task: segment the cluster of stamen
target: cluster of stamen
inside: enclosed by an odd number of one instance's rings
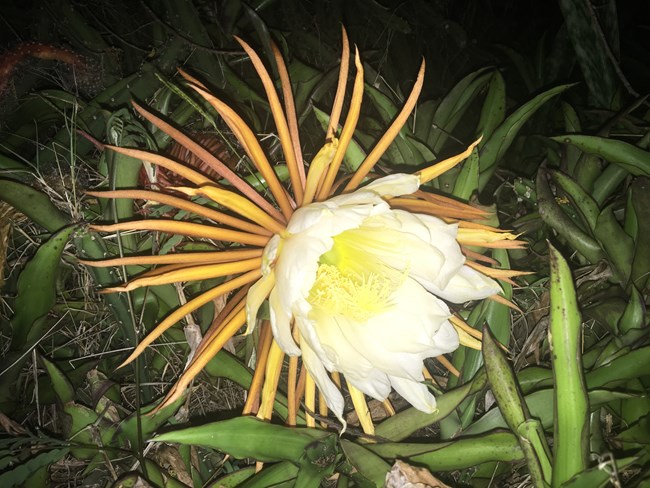
[[[320,264],[317,272],[317,276],[308,298],[312,306],[326,310],[331,315],[342,315],[354,321],[363,322],[389,309],[391,305],[391,296],[399,284],[387,275],[371,272],[360,274],[354,271],[341,271],[337,266],[329,264]]]

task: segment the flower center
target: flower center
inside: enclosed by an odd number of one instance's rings
[[[342,271],[336,266],[328,264],[319,264],[316,280],[310,292],[308,300],[312,306],[321,308],[329,314],[345,316],[355,321],[363,322],[374,316],[387,310],[391,306],[390,299],[393,292],[399,284],[387,275],[370,272],[362,275],[352,271]]]

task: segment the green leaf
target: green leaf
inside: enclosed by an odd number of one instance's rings
[[[613,269],[615,276],[623,286],[626,286],[630,278],[633,258],[633,249],[634,245],[632,239],[623,230],[614,215],[613,206],[608,206],[599,215],[596,224],[594,234],[607,254]]]
[[[644,150],[634,145],[621,141],[603,137],[582,135],[574,135],[569,134],[551,137],[551,139],[562,143],[571,144],[590,154],[595,154],[607,160],[620,166],[633,175],[641,175],[650,176],[650,152]]]
[[[472,195],[473,194],[478,191],[479,179],[479,163],[478,148],[474,148],[471,154],[463,164],[456,178],[455,185],[453,191],[453,195],[464,200],[469,200]]]
[[[489,84],[488,91],[481,111],[481,115],[477,125],[476,134],[477,137],[482,135],[487,140],[490,138],[496,129],[505,120],[506,106],[506,92],[505,83],[503,77],[499,71],[495,70],[492,74]]]
[[[297,59],[293,59],[290,63],[288,68],[294,91],[294,100],[299,121],[303,118],[310,108],[309,100],[315,88],[323,79],[323,74],[319,71]]]
[[[312,487],[317,488],[322,486],[323,479],[334,474],[334,469],[340,456],[338,448],[337,437],[332,435],[320,440],[314,441],[305,448],[304,454],[300,460],[300,467],[296,481],[296,486]]]
[[[494,339],[487,325],[483,330],[483,353],[488,380],[492,391],[505,420],[509,427],[518,438],[533,482],[536,486],[540,486],[550,481],[551,475],[551,463],[549,458],[550,452],[541,426],[537,420],[532,421],[525,401],[520,391],[513,372],[500,346]]]
[[[601,463],[597,466],[589,469],[578,474],[569,480],[562,484],[562,488],[582,488],[586,487],[593,488],[607,488],[612,486],[612,473],[619,472],[631,465],[636,464],[639,460],[638,456],[619,459],[613,459],[608,463]]]
[[[538,109],[542,107],[547,101],[565,91],[575,84],[566,84],[555,87],[540,94],[524,104],[509,116],[505,120],[494,132],[489,139],[482,142],[480,153],[481,172],[480,183],[480,188],[483,189],[514,140],[522,127]]]
[[[8,179],[0,179],[0,199],[6,202],[24,214],[33,221],[45,228],[50,232],[54,232],[64,227],[69,224],[69,217],[63,213],[55,206],[47,195],[29,186],[14,180]]]
[[[595,229],[600,212],[600,208],[593,198],[574,180],[570,177],[558,171],[552,170],[548,172],[554,181],[571,200],[574,206],[582,216],[583,220],[592,233]]]
[[[529,411],[531,418],[539,419],[543,428],[548,429],[553,427],[554,418],[553,405],[553,389],[548,388],[527,394],[524,398]],[[486,413],[480,418],[462,432],[462,436],[471,436],[485,433],[491,430],[501,428],[507,427],[507,423],[499,409],[493,408]],[[614,402],[626,399],[632,398],[636,395],[622,392],[595,388],[589,390],[589,398],[590,408],[593,410],[601,406]]]
[[[641,294],[635,287],[632,287],[630,299],[627,304],[625,310],[618,323],[618,330],[623,334],[635,329],[643,329],[645,325],[646,316],[645,318],[646,307]],[[625,344],[629,346],[633,344]]]
[[[66,448],[54,449],[40,453],[29,459],[17,465],[13,468],[0,474],[0,485],[9,487],[20,486],[25,486],[24,483],[34,474],[39,470],[62,459],[69,453],[70,449]]]
[[[239,469],[220,478],[209,486],[209,488],[234,488],[238,487],[248,480],[255,476],[256,470],[256,466],[250,466],[250,467]],[[291,466],[296,472],[297,470],[296,466],[288,462],[284,462],[289,466]],[[270,470],[267,468],[261,472],[265,474]]]
[[[619,441],[643,445],[650,445],[650,415],[646,415],[617,435],[614,437]]]
[[[380,457],[367,448],[353,442],[343,439],[341,442],[341,447],[347,459],[356,469],[359,474],[379,487],[384,486],[386,475],[392,467]]]
[[[140,445],[140,439],[147,439],[156,432],[158,428],[166,423],[174,414],[180,405],[185,401],[184,396],[171,404],[161,409],[154,414],[149,414],[163,399],[159,399],[149,405],[142,407],[139,412],[135,411],[120,423],[119,429],[118,433],[126,438],[133,449],[142,449],[145,447]],[[137,435],[140,428],[141,435]]]
[[[577,133],[581,132],[581,124],[577,113],[573,107],[566,102],[562,102],[561,105],[562,111],[564,118],[564,125],[566,133]],[[575,169],[580,157],[580,151],[575,147],[567,146],[565,156],[567,168],[567,172],[571,175],[575,176]]]
[[[597,388],[646,375],[647,375],[647,365],[650,361],[650,346],[645,346],[630,351],[626,354],[617,358],[598,368],[586,374],[586,382],[589,390]]]
[[[195,427],[180,429],[157,436],[153,441],[160,442],[177,442],[183,444],[199,445],[221,450],[237,458],[251,457],[262,462],[286,461],[298,462],[303,455],[307,446],[313,442],[334,434],[324,431],[306,428],[293,428],[276,425],[259,420],[253,417],[241,417],[233,419],[211,423]]]
[[[45,366],[53,386],[55,392],[61,403],[65,404],[74,401],[75,392],[73,387],[66,377],[56,366],[56,365],[44,357],[41,357],[41,360]]]
[[[576,224],[559,206],[550,188],[545,170],[539,169],[536,180],[536,188],[538,200],[538,207],[539,213],[543,221],[551,227],[567,241],[570,246],[581,254],[589,261],[594,264],[605,257],[603,252],[599,244]]]
[[[483,68],[467,75],[456,84],[451,90],[442,100],[435,110],[431,124],[428,139],[426,139],[427,144],[435,154],[439,153],[443,147],[449,136],[471,105],[473,101],[479,94],[486,84],[489,83],[493,75],[492,68]]]
[[[437,411],[431,414],[424,413],[414,408],[409,408],[398,413],[390,417],[377,426],[376,431],[376,435],[394,441],[399,441],[407,437],[419,429],[439,421],[444,418],[456,409],[461,402],[465,400],[468,396],[484,388],[486,384],[486,375],[481,371],[469,382],[462,386],[437,397]]]
[[[626,213],[626,219],[633,218],[636,222],[635,228],[636,232],[630,234],[634,240],[634,254],[632,266],[632,281],[639,290],[644,290],[650,278],[650,239],[647,238],[650,234],[650,178],[640,177],[633,181],[629,191],[629,203]]]
[[[290,461],[286,461],[264,468],[261,472],[250,478],[240,485],[237,485],[237,488],[260,488],[275,487],[279,488],[283,486],[289,487],[294,485],[293,480],[298,476],[298,467]],[[217,484],[215,488],[220,488],[221,484]]]
[[[411,462],[424,465],[431,471],[448,471],[460,469],[467,469],[477,465],[492,461],[512,462],[523,460],[523,454],[516,437],[508,432],[495,432],[484,435],[468,438],[460,438],[449,442],[437,443],[386,443],[370,444],[365,447],[385,459],[407,459]]]
[[[65,423],[66,430],[65,434],[67,438],[79,444],[93,447],[73,447],[71,450],[74,456],[81,459],[92,459],[99,453],[99,446],[108,446],[116,433],[116,429],[110,421],[104,417],[100,417],[97,412],[83,405],[75,403],[68,403],[64,405],[64,412],[70,416],[71,423]]]
[[[58,266],[62,253],[69,238],[79,228],[75,226],[70,226],[53,235],[49,240],[40,246],[35,255],[25,266],[18,281],[18,291],[15,304],[16,313],[11,321],[13,336],[12,334],[11,350],[20,351],[30,342],[34,342],[42,338],[45,331],[47,314],[56,302],[56,282]]]
[[[399,112],[399,108],[394,104],[392,100],[380,91],[371,85],[365,83],[364,93],[369,98],[384,124],[389,124]]]
[[[562,256],[554,247],[549,245],[549,251],[551,271],[550,278],[550,319],[549,338],[555,386],[554,393],[555,416],[554,425],[554,456],[552,486],[558,487],[578,473],[586,469],[589,452],[589,411],[588,398],[583,375],[581,354],[582,340],[582,322],[577,303],[572,274],[568,265]]]

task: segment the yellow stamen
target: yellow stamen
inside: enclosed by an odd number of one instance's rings
[[[302,203],[303,189],[298,172],[298,165],[291,136],[285,115],[273,82],[257,53],[244,41],[240,37],[234,36],[237,41],[245,50],[253,64],[264,87],[271,110],[276,126],[279,139],[284,153],[294,192],[296,202],[299,207]]]
[[[321,417],[326,418],[328,415],[328,409],[325,398],[322,392],[322,391],[319,390],[318,395],[318,408],[319,408],[318,412]],[[327,428],[327,423],[321,421],[321,424],[320,422],[322,428]]]
[[[104,147],[113,151],[133,158],[142,160],[165,168],[185,178],[195,184],[200,185],[209,183],[213,183],[211,179],[205,176],[200,173],[170,159],[158,154],[136,149],[118,147],[116,146],[107,145]]]
[[[355,62],[356,72],[352,95],[348,112],[345,123],[342,129],[337,150],[318,191],[317,196],[317,200],[321,201],[326,199],[330,196],[335,179],[353,135],[359,118],[364,88],[363,66],[360,60],[358,49],[355,49]]]
[[[424,184],[430,181],[449,170],[467,158],[471,154],[474,149],[482,140],[482,135],[464,151],[441,162],[435,164],[427,168],[420,170],[416,174],[420,176],[420,185]]]
[[[241,273],[260,268],[262,257],[245,260],[223,263],[192,266],[179,269],[173,269],[163,273],[152,276],[141,277],[133,280],[121,287],[106,288],[103,292],[127,292],[145,286],[153,286],[173,283],[204,280],[220,277],[227,276],[231,274]]]
[[[297,164],[297,171],[300,183],[297,187],[304,188],[306,179],[302,155],[297,117],[294,99],[288,71],[284,60],[276,43],[271,40],[271,45],[273,53],[279,73],[285,107],[285,112],[287,117],[287,121],[295,155],[295,160]]]
[[[396,412],[392,404],[388,398],[382,402],[382,405],[387,416],[391,416],[395,415]]]
[[[523,315],[524,313],[518,306],[511,301],[504,297],[500,295],[493,295],[488,297],[488,299],[506,306],[518,312]]]
[[[484,214],[465,204],[466,208],[452,207],[447,205],[410,197],[396,197],[389,200],[391,207],[408,211],[414,213],[421,213],[431,215],[439,218],[462,219],[477,219],[484,218]]]
[[[508,248],[515,249],[526,245],[525,241],[520,241],[516,240],[518,236],[507,232],[500,232],[495,229],[485,230],[487,229],[475,229],[459,227],[457,236],[457,240],[461,245],[468,246],[474,246],[492,248]]]
[[[328,128],[326,132],[326,142],[335,139],[335,131],[338,127],[339,120],[342,110],[345,94],[348,76],[350,55],[349,42],[345,28],[342,25],[342,52],[339,67],[338,83],[330,117]]]
[[[209,198],[215,202],[235,212],[244,217],[256,222],[269,231],[274,234],[280,234],[284,232],[285,226],[271,217],[270,215],[247,199],[233,192],[212,186],[204,186],[197,188],[176,187],[174,189],[190,196],[201,195]]]
[[[310,164],[304,195],[303,204],[306,205],[312,202],[323,176],[325,172],[331,164],[337,150],[339,144],[337,139],[333,139],[332,141],[325,144],[318,152]]]
[[[355,190],[385,152],[406,122],[417,101],[423,85],[425,62],[423,60],[414,86],[403,108],[391,125],[367,156],[356,172],[344,188],[344,193]]]
[[[140,265],[179,264],[185,265],[192,264],[214,263],[243,260],[257,257],[261,257],[263,253],[263,249],[241,249],[243,250],[202,252],[192,252],[160,255],[132,256],[104,260],[94,261],[79,259],[78,261],[86,266],[97,267]]]
[[[523,276],[533,274],[532,272],[518,271],[507,269],[490,268],[469,260],[465,262],[466,265],[487,276],[505,281],[511,284],[516,285],[511,279],[512,277]]]
[[[142,116],[171,137],[180,144],[205,162],[221,176],[229,182],[244,195],[273,216],[282,218],[275,208],[259,194],[245,181],[219,160],[215,156],[182,132],[172,126],[163,120],[149,112],[134,102],[132,102],[135,108]],[[214,183],[210,180],[206,181],[199,182],[191,180],[198,185],[208,183]]]
[[[246,244],[263,247],[268,243],[270,237],[225,229],[217,227],[194,223],[169,220],[139,220],[107,225],[91,225],[90,229],[95,231],[104,232],[135,230],[141,231],[148,230],[160,231],[172,234],[177,234],[189,236],[200,237],[222,241]]]
[[[289,367],[287,383],[287,395],[288,411],[287,424],[290,426],[295,426],[297,421],[297,410],[296,393],[298,369],[298,356],[291,356],[289,359]]]
[[[460,373],[457,368],[456,368],[445,356],[441,355],[434,358],[439,362],[452,374],[457,377],[460,377]]]
[[[272,415],[276,394],[284,357],[284,353],[280,348],[275,340],[273,339],[266,364],[265,380],[262,392],[262,396],[260,408],[258,412],[257,417],[264,420],[270,420]]]
[[[307,427],[316,427],[315,420],[311,413],[315,413],[315,396],[316,388],[314,380],[307,370],[305,376],[305,388],[304,397],[305,406],[307,410],[306,415],[306,423]]]
[[[113,191],[100,191],[98,192],[90,191],[85,194],[102,198],[126,198],[147,200],[148,203],[156,203],[170,205],[175,207],[223,224],[248,232],[257,234],[270,236],[273,232],[255,224],[250,223],[204,206],[187,200],[164,193],[144,190],[117,190]],[[255,205],[246,199],[240,196],[251,205]]]
[[[168,329],[188,314],[194,311],[218,297],[249,283],[257,279],[261,276],[261,271],[255,270],[230,280],[207,291],[178,308],[157,325],[138,345],[125,361],[118,366],[118,369],[130,363],[137,357],[152,343]],[[244,312],[244,320],[240,326],[245,322],[245,310]],[[198,349],[194,359],[196,359],[198,355]]]
[[[215,337],[213,341],[208,345],[200,355],[196,355],[186,370],[177,381],[165,398],[161,404],[152,411],[152,414],[177,400],[184,394],[186,389],[194,378],[198,375],[208,362],[222,349],[224,345],[237,331],[245,323],[245,310],[242,308],[232,319],[223,326],[222,333]]]
[[[472,336],[479,340],[482,340],[482,332],[472,327],[468,324],[460,317],[457,315],[453,315],[448,319],[457,330],[461,329],[471,336]]]
[[[270,164],[254,133],[234,110],[211,94],[196,86],[191,85],[193,89],[205,98],[221,116],[242,143],[251,160],[255,165],[265,179],[271,192],[278,203],[286,220],[289,219],[293,211],[289,201],[285,194],[284,190]],[[254,201],[261,207],[271,215],[277,218],[274,212],[268,209],[268,201],[266,206],[261,205],[258,201]]]
[[[481,350],[482,346],[482,342],[468,334],[465,330],[461,329],[456,329],[459,336],[460,344],[473,349],[477,350]]]
[[[469,215],[470,220],[484,220],[490,217],[491,213],[485,209],[456,200],[450,197],[427,192],[420,190],[418,190],[412,195],[421,199],[435,204],[441,207],[458,210],[458,211],[465,212]]]
[[[374,425],[363,393],[355,387],[346,379],[346,381],[352,402],[359,421],[365,434],[374,435],[375,433]]]
[[[500,265],[498,261],[488,256],[486,256],[477,252],[472,251],[464,247],[461,247],[461,251],[466,257],[471,259],[475,261],[479,261],[496,266]]]
[[[376,273],[368,273],[365,277],[353,272],[343,272],[336,266],[328,264],[321,264],[318,269],[316,279],[308,297],[308,302],[314,306],[327,311],[331,315],[343,315],[359,322],[363,322],[376,315],[385,311],[391,306],[390,297],[399,284],[387,275]]]

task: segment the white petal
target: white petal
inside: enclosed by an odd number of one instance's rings
[[[262,271],[263,275],[267,274],[271,271],[272,267],[276,260],[281,246],[281,240],[280,236],[276,234],[277,235],[273,235],[265,247],[262,259]]]
[[[456,239],[457,233],[457,224],[448,224],[441,220],[431,216],[419,214],[411,214],[407,212],[397,210],[394,215],[402,223],[401,230],[406,233],[415,235],[433,247],[444,256],[443,262],[438,268],[437,274],[435,270],[439,263],[422,259],[412,269],[411,275],[416,279],[423,278],[434,283],[440,288],[444,288],[465,262],[465,258]]]
[[[386,204],[379,198],[369,193],[370,198],[364,197],[364,202],[352,205],[340,204],[335,200],[342,200],[344,196],[349,201],[349,195],[343,195],[326,201],[311,204],[296,210],[287,226],[287,231],[292,234],[297,234],[308,230],[322,236],[331,236],[336,235],[348,229],[358,227],[373,211],[373,206],[381,203]]]
[[[467,301],[482,299],[498,293],[502,291],[500,285],[494,280],[482,274],[467,266],[463,266],[444,289],[438,288],[434,283],[430,283],[423,280],[419,280],[426,289],[438,296],[453,303],[463,303]]]
[[[282,251],[276,262],[275,269],[276,281],[281,303],[285,310],[290,311],[296,301],[307,297],[315,280],[318,267],[318,259],[325,252],[330,249],[333,243],[332,237],[324,236],[320,237],[302,233],[283,239],[282,246]]]
[[[460,346],[459,336],[453,325],[447,320],[438,330],[433,338],[434,348],[431,352],[431,355],[426,357],[434,357],[453,352]]]
[[[393,174],[373,181],[363,187],[363,190],[368,191],[372,191],[387,199],[394,197],[411,194],[418,190],[419,186],[419,176],[408,174]]]
[[[464,264],[465,259],[455,238],[457,231],[457,225],[448,225],[441,221],[419,218],[426,217],[401,211],[391,211],[388,213],[368,218],[359,229],[348,231],[345,235],[349,234],[358,240],[365,247],[387,265],[399,270],[407,270],[413,278],[432,283],[439,288],[444,288]]]
[[[376,368],[389,375],[413,378],[421,377],[424,358],[435,356],[455,350],[458,346],[458,338],[454,341],[445,334],[441,335],[441,344],[436,341],[437,332],[443,327],[450,326],[447,320],[451,314],[446,304],[427,292],[414,280],[407,278],[401,287],[391,296],[392,307],[382,314],[373,317],[364,323],[353,323],[340,329],[346,343],[353,344],[360,355]],[[331,336],[321,335],[329,341],[329,347],[336,347]]]
[[[327,353],[316,329],[320,326],[312,318],[311,314],[306,314],[300,311],[295,311],[294,314],[296,326],[300,332],[302,339],[314,352],[319,358],[321,362],[328,371],[335,371],[336,369],[334,364]]]
[[[346,422],[343,418],[344,402],[343,396],[337,387],[331,380],[323,365],[318,357],[301,336],[301,346],[303,353],[303,363],[314,380],[318,388],[323,395],[328,407],[337,417],[342,423],[345,431]]]
[[[358,325],[342,317],[334,317],[326,313],[313,312],[313,317],[316,324],[316,334],[321,348],[331,365],[328,369],[341,372],[353,385],[366,394],[378,400],[384,400],[390,392],[390,383],[386,375],[364,357],[357,348],[357,344],[349,342],[342,331]]]
[[[412,405],[419,410],[426,413],[432,413],[436,411],[436,402],[435,398],[424,384],[408,379],[396,377],[389,377],[389,378],[394,389],[405,399]]]
[[[269,298],[270,318],[273,336],[282,350],[287,354],[293,356],[299,356],[302,350],[298,347],[293,339],[291,331],[291,316],[287,311],[288,309],[284,308],[280,302],[278,295],[279,295],[277,287],[271,291]]]
[[[260,307],[266,299],[271,291],[275,283],[275,275],[272,268],[269,273],[261,278],[255,283],[252,285],[247,294],[246,306],[247,320],[247,328],[246,335],[254,329],[257,318],[257,314]]]

